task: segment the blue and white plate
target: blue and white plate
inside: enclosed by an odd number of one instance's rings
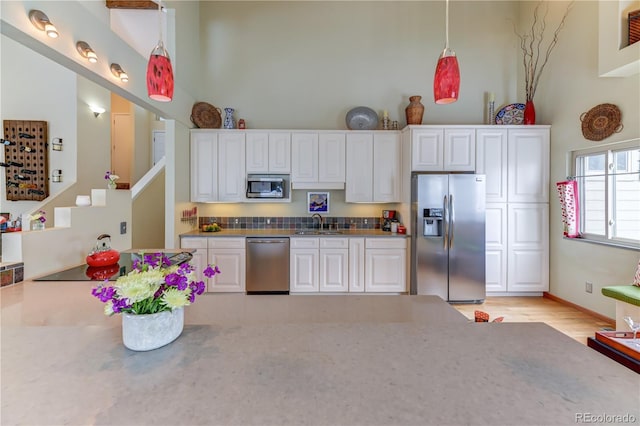
[[[524,114],[525,104],[519,103],[513,103],[506,106],[499,110],[495,118],[495,124],[512,125],[519,125],[523,124],[524,118]]]

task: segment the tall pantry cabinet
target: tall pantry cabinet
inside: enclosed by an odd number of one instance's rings
[[[486,288],[488,294],[511,294],[540,293],[549,290],[549,182],[550,126],[490,126],[476,129],[476,173],[486,174]]]

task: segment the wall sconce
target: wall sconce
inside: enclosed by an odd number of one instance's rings
[[[97,106],[91,105],[90,108],[96,118],[100,116],[101,114],[105,112],[105,108],[104,108]]]
[[[112,73],[115,77],[120,79],[123,82],[128,82],[128,76],[124,70],[122,69],[120,65],[116,63],[112,63],[110,67]]]
[[[52,182],[58,183],[63,181],[62,180],[63,175],[61,169],[54,169],[52,173]]]
[[[38,29],[45,32],[50,38],[57,38],[59,35],[56,28],[49,19],[46,14],[39,10],[31,10],[29,13],[29,18],[33,25]]]
[[[82,56],[92,63],[97,63],[98,59],[96,54],[93,50],[87,43],[83,41],[79,41],[76,45],[77,50],[80,54]]]
[[[52,149],[55,151],[62,151],[63,138],[53,138],[52,143]]]

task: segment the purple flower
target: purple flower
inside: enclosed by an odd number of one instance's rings
[[[113,312],[116,313],[120,313],[122,310],[127,309],[131,307],[131,305],[127,303],[127,299],[114,299],[113,302]]]
[[[217,274],[220,274],[221,272],[216,264],[215,268],[210,265],[208,265],[206,269],[203,272],[205,276],[210,278]]]
[[[188,285],[188,280],[186,276],[177,273],[173,273],[165,276],[165,283],[170,286],[177,287],[177,289],[182,291],[186,289]]]
[[[114,299],[115,293],[116,292],[114,288],[110,286],[104,287],[101,285],[91,290],[93,295],[98,298],[101,302],[105,303],[110,300]]]

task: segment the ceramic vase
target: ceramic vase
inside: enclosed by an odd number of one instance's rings
[[[225,114],[224,123],[223,127],[226,129],[234,129],[235,127],[235,121],[233,117],[234,109],[232,108],[224,108]]]
[[[525,104],[524,115],[523,120],[523,124],[528,125],[532,125],[536,124],[536,116],[535,107],[533,101],[534,100],[527,100]]]
[[[409,98],[410,102],[409,105],[405,109],[406,115],[407,125],[417,125],[422,124],[422,122],[424,111],[424,107],[420,101],[422,96],[412,96]]]
[[[173,342],[182,333],[184,325],[184,308],[177,308],[172,311],[165,311],[154,314],[139,315],[123,313],[122,322],[122,334],[124,346],[131,350],[138,351],[147,351],[159,348]]]

